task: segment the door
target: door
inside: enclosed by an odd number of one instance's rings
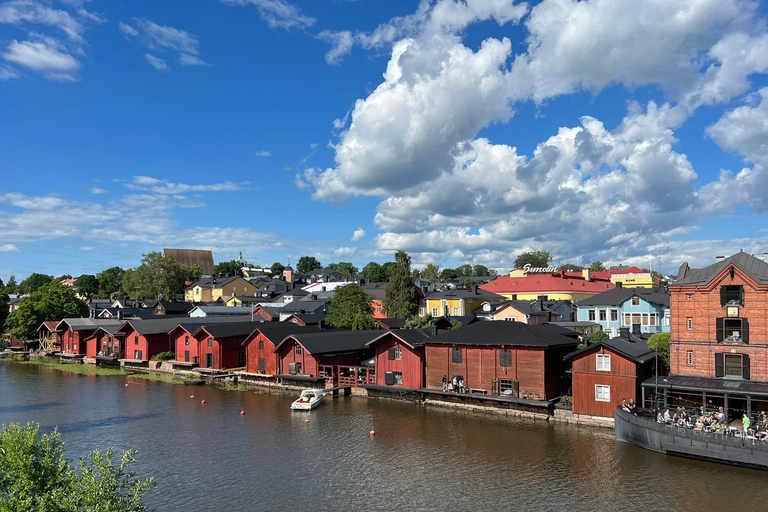
[[[266,371],[266,363],[265,358],[259,358],[258,363],[258,369],[260,373],[265,373]]]
[[[206,355],[206,368],[213,368],[214,366],[214,355],[209,353],[207,354]]]
[[[238,367],[245,367],[246,365],[246,355],[244,352],[240,352],[239,354],[238,352]]]
[[[184,353],[184,361],[188,363],[189,361],[190,363],[190,351],[186,350]]]

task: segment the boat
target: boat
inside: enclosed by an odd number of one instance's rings
[[[206,381],[202,379],[188,379],[183,381],[184,386],[185,385],[201,385],[205,384]]]
[[[768,442],[740,437],[700,431],[657,422],[655,416],[630,413],[618,408],[614,413],[616,439],[650,450],[670,455],[764,470],[768,470]]]
[[[326,395],[322,390],[316,389],[309,389],[303,391],[298,399],[293,402],[291,406],[291,410],[311,410],[319,406]]]

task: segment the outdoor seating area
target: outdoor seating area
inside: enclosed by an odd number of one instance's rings
[[[759,440],[768,442],[768,414],[764,411],[752,418],[744,414],[739,418],[735,418],[729,421],[722,406],[715,410],[707,411],[702,408],[694,408],[676,407],[659,410],[656,415],[656,422],[706,433],[725,435],[748,439]],[[629,412],[634,411],[623,404],[621,408]]]

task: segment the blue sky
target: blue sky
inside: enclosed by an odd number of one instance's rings
[[[387,261],[397,248],[410,252],[416,265],[479,263],[506,271],[521,250],[548,249],[559,263],[601,261],[647,265],[650,255],[661,255],[662,270],[672,272],[683,260],[697,266],[742,248],[758,255],[768,251],[766,220],[768,181],[768,37],[765,3],[739,0],[659,1],[599,0],[545,0],[528,4],[509,0],[361,1],[319,0],[293,3],[285,0],[162,1],[8,0],[0,6],[0,276],[96,272],[111,265],[135,266],[142,253],[167,247],[211,248],[217,261],[234,258],[239,250],[253,263],[294,262],[307,253],[324,261]]]

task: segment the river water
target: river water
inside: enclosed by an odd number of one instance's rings
[[[288,410],[294,394],[228,391],[208,386],[183,386],[119,376],[83,376],[39,366],[0,362],[0,423],[36,421],[46,430],[59,426],[69,458],[79,457],[96,448],[139,449],[136,471],[141,477],[155,476],[159,487],[146,495],[147,504],[159,511],[346,510],[558,510],[567,511],[648,510],[703,511],[733,508],[749,512],[768,510],[768,473],[664,456],[615,441],[612,432],[470,413],[381,399],[326,398],[326,405],[307,414]]]

